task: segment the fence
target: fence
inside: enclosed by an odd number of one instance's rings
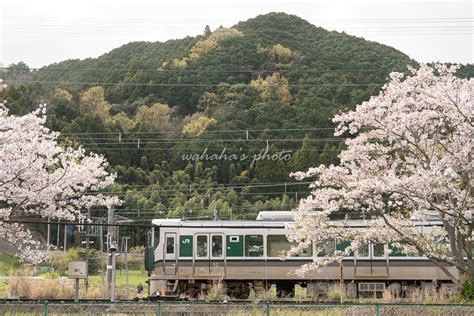
[[[84,302],[74,303],[68,302],[64,303],[52,302],[10,302],[0,302],[0,315],[112,315],[149,315],[166,316],[170,315],[182,316],[193,315],[200,316],[217,315],[254,316],[260,315],[293,316],[308,316],[351,315],[355,316],[378,315],[385,316],[392,315],[396,316],[405,315],[427,315],[446,316],[474,315],[474,305],[454,304],[447,305],[435,304],[424,305],[418,304],[387,304],[383,303],[367,304],[299,304],[277,303],[212,303],[190,302],[118,302],[114,303],[106,302]]]

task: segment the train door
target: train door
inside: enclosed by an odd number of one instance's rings
[[[357,278],[387,278],[389,275],[389,265],[388,246],[385,244],[374,244],[371,243],[364,245],[360,248],[354,253],[354,276]]]
[[[225,250],[225,239],[223,234],[196,234],[194,244],[194,252],[193,256],[194,268],[194,277],[199,278],[222,278],[225,274],[225,262],[226,264],[224,248]]]
[[[226,265],[225,250],[226,248],[225,241],[226,243],[224,234],[210,234],[211,243],[210,244],[211,251],[210,252],[211,256],[210,257],[210,276],[213,278],[220,279],[225,276]]]
[[[177,247],[176,243],[177,239],[176,237],[176,233],[165,233],[165,238],[163,248],[164,257],[163,255],[164,261],[163,266],[164,268],[164,274],[169,275],[175,275],[177,270]]]

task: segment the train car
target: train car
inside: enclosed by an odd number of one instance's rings
[[[346,296],[353,297],[368,295],[381,295],[386,289],[396,295],[403,295],[420,287],[424,290],[433,291],[438,287],[448,296],[453,290],[453,285],[446,274],[425,257],[413,255],[408,256],[384,244],[368,244],[344,259],[341,264],[332,264],[317,271],[312,271],[301,277],[294,272],[304,264],[311,262],[316,257],[323,257],[336,249],[343,251],[350,241],[333,241],[324,246],[324,251],[317,252],[314,245],[291,258],[282,260],[282,254],[292,247],[286,236],[292,221],[292,212],[261,212],[255,221],[211,221],[172,219],[153,219],[152,247],[147,247],[146,266],[150,274],[149,283],[151,296],[184,294],[190,296],[196,296],[206,291],[214,282],[222,282],[231,298],[247,298],[251,290],[267,290],[271,285],[275,285],[278,297],[293,296],[296,283],[307,288],[307,294],[314,297],[320,297],[326,295],[331,286],[339,285],[342,279],[345,284]],[[345,223],[350,227],[364,228],[362,221],[354,220]],[[438,220],[418,224],[428,227],[441,224]],[[449,267],[450,272],[456,273],[454,267]]]

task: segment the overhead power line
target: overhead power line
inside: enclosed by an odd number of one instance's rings
[[[182,143],[222,143],[247,142],[251,143],[258,142],[302,142],[305,138],[290,138],[286,139],[276,138],[263,138],[255,139],[257,138],[241,139],[221,139],[223,138],[213,139],[209,138],[203,139],[195,138],[197,139],[185,139],[187,138],[179,139],[156,139],[146,138],[144,139],[140,139],[140,144],[159,144]],[[95,145],[136,145],[138,142],[131,140],[124,140],[120,142],[96,142]],[[315,142],[322,141],[339,141],[347,139],[343,137],[329,137],[327,138],[309,138],[306,140]],[[88,138],[83,138],[84,141]]]
[[[224,188],[235,187],[243,187],[251,185],[252,186],[257,185],[255,186],[264,185],[274,185],[283,186],[291,184],[291,185],[304,184],[309,184],[313,182],[303,182],[305,181],[297,182],[288,181],[286,182],[251,182],[221,183],[215,182],[209,183],[205,185],[196,185],[195,183],[187,184],[158,184],[158,183],[142,185],[135,184],[119,183],[116,182],[115,184],[126,186],[129,188],[140,187],[147,187],[157,185],[161,188],[170,187],[188,187],[186,188],[192,187],[205,188],[220,187]]]
[[[248,129],[212,130],[208,130],[204,131],[205,134],[212,133],[230,133],[261,132],[278,132],[301,131],[309,131],[330,130],[334,130],[334,127],[316,127],[314,128],[290,128],[270,129],[272,128],[266,129],[254,129],[250,128]],[[160,134],[181,134],[181,132],[156,131],[150,132],[143,132],[139,131],[137,132],[127,132],[122,133],[123,136],[127,135]],[[120,132],[78,132],[76,133],[61,133],[61,135],[116,135]]]
[[[134,83],[126,82],[128,83],[116,82],[97,82],[75,81],[54,81],[32,80],[15,80],[15,82],[26,83],[56,84],[87,85],[108,85],[131,86],[145,86],[168,87],[219,87],[224,83],[216,84],[193,84],[181,83],[183,84],[175,83]],[[278,85],[272,84],[266,86],[271,87],[316,87],[327,86],[340,87],[347,86],[345,87],[358,86],[374,86],[383,85],[387,83],[384,83],[323,83],[319,84],[294,84]],[[247,85],[247,84],[241,83]]]
[[[142,23],[159,22],[168,24],[169,23],[174,23],[179,24],[186,23],[229,22],[234,22],[235,19],[214,18],[216,17],[209,18],[205,17],[201,18],[153,18],[141,16],[136,18],[128,16],[120,17],[100,16],[102,17],[88,17],[83,16],[79,17],[71,17],[71,21],[97,21],[101,22],[108,21],[116,21],[121,23],[130,21],[134,23],[138,22]],[[417,22],[422,21],[426,22],[435,21],[453,21],[466,20],[470,21],[474,20],[473,16],[469,15],[467,16],[444,16],[422,17],[419,16],[411,18],[407,17],[401,18],[392,18],[388,17],[384,18],[324,18],[304,19],[307,21],[356,22],[410,22],[408,21]],[[40,16],[36,15],[32,16],[23,16],[5,15],[1,17],[7,20],[44,20],[49,21],[59,18],[56,16]]]
[[[29,68],[29,70],[36,71],[56,71],[79,72],[95,72],[99,71],[108,72],[112,71],[123,72],[134,72],[157,73],[184,73],[188,72],[193,73],[255,73],[269,72],[268,70],[262,69],[259,70],[253,69],[225,70],[207,69],[138,69],[116,68],[71,68],[49,67],[43,67],[39,68]],[[310,68],[308,69],[282,69],[274,70],[274,72],[305,73],[317,73],[340,72],[346,73],[347,72],[382,72],[397,71],[394,69],[346,69]],[[15,69],[15,67],[0,67],[0,69],[7,70]]]
[[[101,226],[110,227],[108,226],[117,227],[129,227],[144,228],[148,228],[157,227],[155,226],[150,224],[148,225],[132,223],[133,224],[127,224],[123,223],[117,224],[99,223],[77,222],[70,222],[72,221],[64,222],[52,222],[36,220],[1,220],[2,223],[12,223],[23,224],[54,225],[62,225],[85,226]]]
[[[133,190],[133,188],[130,188],[130,192],[179,192],[202,191],[214,190],[235,189],[263,188],[274,187],[288,187],[302,185],[308,185],[314,183],[310,181],[304,182],[288,182],[280,183],[256,184],[249,183],[246,185],[242,185],[236,186],[230,185],[225,187],[221,187],[215,186],[216,187],[193,188],[191,184],[189,188],[175,189],[153,189],[152,185],[148,185],[151,187],[149,190]],[[129,191],[111,191],[110,194],[121,193],[126,193]],[[95,191],[87,191],[90,192],[97,192]]]

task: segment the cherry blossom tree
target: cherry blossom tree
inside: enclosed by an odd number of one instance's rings
[[[339,124],[334,135],[347,135],[346,149],[340,152],[340,165],[321,166],[292,174],[298,179],[313,178],[310,195],[301,201],[295,213],[295,223],[289,239],[300,243],[292,252],[298,252],[313,242],[320,248],[327,241],[335,239],[352,242],[343,250],[337,250],[328,257],[322,257],[302,267],[300,273],[336,262],[368,243],[387,243],[406,253],[419,253],[428,258],[457,283],[474,278],[473,251],[473,166],[472,153],[473,145],[474,79],[460,79],[454,76],[456,66],[437,65],[432,68],[423,64],[418,70],[410,69],[412,74],[406,77],[401,73],[391,73],[391,82],[384,86],[380,94],[357,106],[355,110],[337,115],[332,119]],[[360,229],[345,227],[345,220],[333,221],[335,212],[354,213],[365,222],[366,228]],[[419,224],[430,220],[440,223],[427,229]],[[455,266],[458,273],[451,273],[447,266]]]
[[[44,106],[40,106],[35,112],[19,117],[8,115],[8,109],[0,103],[0,237],[16,245],[19,249],[20,258],[39,263],[47,253],[39,250],[39,242],[33,239],[30,231],[21,225],[7,222],[6,220],[37,216],[68,220],[76,220],[80,215],[80,210],[98,206],[109,207],[121,203],[117,198],[101,194],[100,191],[114,183],[115,174],[110,174],[106,171],[107,163],[103,156],[95,154],[86,154],[83,148],[75,149],[58,144],[57,139],[60,133],[52,132],[44,126],[46,119]]]

